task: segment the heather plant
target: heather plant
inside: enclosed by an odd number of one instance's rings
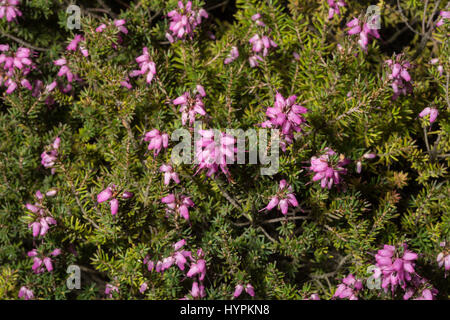
[[[449,299],[450,258],[450,126],[449,117],[450,49],[450,6],[445,0],[414,1],[246,0],[226,1],[174,0],[36,1],[0,0],[0,66],[1,70],[0,143],[0,299],[375,299]],[[68,5],[78,5],[81,14],[78,28],[74,27]],[[81,282],[79,289],[70,285],[71,270],[78,270]],[[269,154],[277,159],[276,170],[265,170]],[[380,11],[376,17],[367,9],[374,4]]]

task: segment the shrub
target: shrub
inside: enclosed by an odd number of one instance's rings
[[[265,299],[448,299],[449,289],[446,273],[450,268],[450,187],[448,176],[450,142],[449,103],[449,10],[442,1],[382,1],[377,4],[381,15],[381,30],[365,14],[371,1],[310,1],[306,0],[220,1],[99,1],[94,9],[91,1],[78,1],[81,12],[80,29],[71,29],[77,16],[65,1],[1,1],[0,5],[0,62],[3,72],[0,118],[0,299],[178,299],[185,298],[223,299],[255,297]],[[70,289],[66,283],[73,265],[81,271],[81,290]],[[243,162],[235,157],[243,137],[230,134],[231,128],[248,134]],[[189,150],[183,140],[195,131],[198,137]]]

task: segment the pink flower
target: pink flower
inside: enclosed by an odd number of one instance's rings
[[[193,37],[195,28],[202,22],[202,18],[208,18],[207,12],[203,9],[196,11],[192,10],[192,2],[188,0],[185,6],[182,1],[178,1],[178,8],[169,12],[167,15],[170,20],[169,29],[170,30],[166,33],[166,37],[171,43],[175,41],[175,38],[181,39],[192,38]]]
[[[247,284],[246,288],[245,286],[245,291],[252,297],[256,296],[255,295],[254,289],[252,285],[251,284]]]
[[[118,211],[119,206],[119,202],[116,198],[112,198],[114,199],[111,199],[110,204],[111,213],[112,215],[116,215]]]
[[[56,189],[52,189],[46,192],[46,196],[51,197],[55,196],[57,194],[58,190]]]
[[[444,249],[441,253],[439,253],[436,260],[437,260],[439,267],[444,267],[444,268],[446,272],[450,270],[450,253],[449,251]],[[442,242],[440,246],[445,247],[446,242]]]
[[[20,4],[20,0],[3,0],[1,1],[0,2],[0,19],[1,19],[5,17],[8,22],[10,22],[18,17],[22,16],[22,12],[16,7]]]
[[[252,46],[252,50],[254,53],[258,53],[262,52],[264,57],[267,56],[270,48],[275,48],[278,46],[277,45],[272,39],[267,36],[263,36],[261,37],[257,34],[255,34],[249,41]]]
[[[295,196],[292,192],[292,187],[288,184],[286,180],[282,179],[279,183],[279,190],[276,195],[272,197],[268,205],[264,208],[259,211],[265,210],[269,211],[278,206],[278,210],[280,210],[284,216],[285,214],[286,216],[289,206],[298,207],[298,203]]]
[[[393,99],[396,100],[401,94],[406,95],[412,92],[411,77],[408,71],[409,68],[411,68],[411,64],[405,60],[403,54],[398,54],[400,55],[395,56],[394,60],[389,59],[385,63],[391,68],[391,72],[388,76],[388,79],[393,83],[391,83],[394,93]]]
[[[198,284],[198,282],[194,281],[192,285],[191,294],[193,298],[197,298],[199,296],[200,292]]]
[[[436,23],[436,27],[438,27],[442,26],[445,22],[446,19],[450,19],[450,11],[442,11],[444,10],[440,11],[440,16],[443,18]],[[1,18],[1,14],[0,16]]]
[[[160,167],[160,171],[163,172],[164,172],[164,183],[165,185],[169,185],[171,180],[178,184],[180,181],[177,173],[173,171],[173,170],[172,166],[164,164]]]
[[[189,125],[192,126],[195,121],[196,113],[202,116],[206,115],[205,107],[202,99],[207,95],[202,85],[197,85],[195,93],[196,93],[193,98],[189,92],[186,92],[181,96],[172,101],[174,105],[180,105],[180,111],[182,115],[182,124],[185,125],[189,119]]]
[[[109,298],[111,298],[113,297],[113,293],[116,292],[118,295],[119,291],[119,288],[116,286],[108,283],[107,285],[106,283],[105,292],[104,290],[105,295]]]
[[[331,20],[334,16],[335,14],[339,16],[340,15],[340,11],[339,7],[343,7],[347,5],[346,4],[345,1],[339,0],[338,1],[332,0],[327,0],[328,4],[330,8],[329,9],[328,19]]]
[[[439,113],[437,109],[435,108],[426,107],[425,109],[420,112],[419,117],[423,118],[424,117],[428,115],[429,115],[429,118],[430,124],[434,122],[436,119]]]
[[[121,86],[126,88],[130,90],[132,87],[131,83],[127,81],[121,81],[120,84]]]
[[[200,282],[201,280],[202,282],[206,274],[206,262],[204,259],[200,259],[195,263],[191,264],[191,266],[189,270],[186,275],[188,277],[192,277],[198,274]]]
[[[24,298],[24,300],[30,300],[34,299],[34,295],[32,290],[27,288],[28,287],[22,286],[19,291],[18,297],[20,298]]]
[[[252,285],[250,283],[245,286],[241,284],[236,285],[235,290],[233,294],[233,297],[236,298],[240,296],[244,289],[251,297],[254,297],[255,295],[254,289]]]
[[[347,23],[346,25],[349,29],[347,34],[352,35],[359,34],[360,40],[359,38],[358,43],[363,50],[367,52],[367,47],[372,37],[373,38],[379,39],[381,37],[376,29],[371,29],[367,23],[365,22],[360,21],[358,18],[354,18],[354,19]]]
[[[107,27],[106,24],[102,24],[95,29],[95,30],[98,34],[99,33],[103,32],[106,28]]]
[[[52,272],[53,271],[53,267],[52,260],[49,256],[45,256],[42,254],[38,253],[36,249],[32,249],[34,250],[29,251],[27,255],[33,258],[33,264],[32,269],[36,274],[43,273],[46,268],[48,272]],[[55,257],[61,254],[61,250],[59,249],[54,249],[50,254],[50,256],[54,256]]]
[[[162,148],[168,148],[168,144],[169,138],[168,134],[162,134],[159,130],[155,129],[154,129],[149,132],[146,133],[144,137],[144,141],[149,142],[150,142],[148,146],[148,150],[154,150],[154,157],[156,157],[160,152]]]
[[[239,56],[239,52],[237,47],[235,46],[234,45],[231,49],[231,51],[228,57],[224,60],[224,64],[228,64],[232,62],[238,58]]]
[[[19,83],[23,87],[29,90],[33,89],[29,81],[25,77],[34,67],[30,58],[31,50],[27,48],[19,47],[16,52],[11,53],[11,55],[7,55],[7,53],[10,49],[9,45],[0,45],[0,64],[4,70],[3,75],[0,79],[0,85],[7,87],[6,93],[9,94],[13,93],[19,86]]]
[[[140,287],[139,291],[140,291],[141,294],[145,294],[143,293],[147,290],[148,286],[148,285],[145,281]]]
[[[156,74],[156,64],[152,61],[150,60],[150,56],[147,47],[143,47],[143,54],[140,56],[136,58],[136,61],[139,65],[140,70],[135,70],[130,73],[130,76],[133,77],[141,75],[145,75],[147,84],[150,84]]]
[[[117,198],[118,194],[116,186],[113,183],[112,185],[108,187],[102,191],[97,195],[97,201],[98,203],[102,203],[109,200],[111,214],[114,216],[118,213],[119,205],[119,201]],[[133,193],[126,191],[125,190],[122,194],[122,198],[124,199],[128,199],[133,197],[134,195]]]
[[[233,294],[233,297],[236,298],[240,296],[244,288],[245,287],[241,284],[237,284],[239,285],[236,285],[235,290]]]
[[[251,67],[255,67],[259,65],[259,61],[263,61],[262,56],[261,58],[260,53],[262,53],[263,57],[267,56],[270,48],[275,48],[278,46],[277,45],[272,39],[267,36],[261,36],[257,34],[256,34],[251,38],[250,38],[249,42],[252,46],[253,55],[249,57],[249,62]]]
[[[360,280],[356,280],[354,276],[350,274],[345,278],[343,279],[343,283],[339,285],[333,297],[334,298],[338,298],[343,299],[347,298],[350,300],[358,300],[357,296],[356,295],[358,291],[362,289],[362,281]]]
[[[347,165],[350,161],[342,156],[339,158],[336,157],[336,153],[332,149],[326,148],[326,153],[322,155],[318,158],[314,156],[312,157],[310,162],[311,164],[309,170],[315,172],[313,179],[313,181],[321,180],[321,187],[331,189],[331,186],[340,184],[342,180],[340,176],[342,174],[346,174],[347,170],[343,166]]]
[[[257,61],[263,61],[263,59],[258,55],[254,55],[250,57],[249,58],[249,63],[251,67],[255,67],[259,65],[259,62]]]
[[[32,231],[34,237],[45,236],[49,229],[51,225],[56,225],[57,221],[52,217],[49,210],[44,207],[43,200],[44,197],[39,190],[36,193],[36,197],[38,201],[34,205],[27,203],[26,208],[32,213],[33,221],[28,226]]]
[[[405,293],[403,296],[403,300],[408,300],[414,296],[416,297],[412,300],[434,300],[436,295],[438,294],[438,290],[433,287],[428,281],[427,279],[421,277],[416,274],[414,274],[409,282],[409,286],[405,289]]]
[[[127,29],[124,25],[125,25],[126,21],[125,19],[119,19],[121,20],[116,20],[115,19],[114,24],[119,30],[119,31],[125,34],[128,34],[128,30]]]
[[[52,174],[54,174],[54,170],[53,166],[54,166],[57,160],[59,145],[60,147],[60,138],[56,137],[54,141],[51,145],[46,148],[48,150],[44,151],[41,155],[41,164],[46,168],[52,168]]]
[[[198,163],[198,168],[195,174],[202,170],[206,170],[206,176],[210,177],[221,170],[229,179],[230,173],[226,163],[233,163],[235,159],[235,154],[238,150],[235,146],[236,141],[234,137],[218,131],[212,130],[197,130],[201,137],[196,142],[196,163]]]
[[[54,64],[61,67],[57,75],[59,77],[66,77],[68,82],[70,83],[74,80],[75,76],[67,65],[67,61],[65,58],[61,58],[59,59],[54,61]]]
[[[166,212],[169,213],[176,213],[178,214],[186,220],[189,220],[189,208],[193,207],[194,206],[194,202],[188,197],[183,195],[177,196],[173,194],[169,194],[169,195],[162,198],[161,202],[167,205]]]
[[[287,145],[292,143],[294,138],[294,132],[301,132],[301,125],[306,122],[305,118],[301,115],[308,112],[308,109],[295,103],[297,96],[293,95],[285,99],[278,91],[275,100],[274,106],[267,108],[266,115],[270,119],[260,124],[262,128],[280,128],[282,135],[281,147],[284,152]]]
[[[362,169],[362,160],[365,159],[372,159],[376,157],[376,154],[374,153],[365,153],[360,160],[357,161],[356,166],[356,171],[359,175],[361,173]]]
[[[265,25],[265,24],[261,19],[260,21],[261,15],[262,14],[257,13],[255,14],[251,17],[251,20],[255,22],[257,26],[264,27]]]
[[[393,246],[385,245],[383,249],[378,251],[378,252],[375,256],[377,262],[376,265],[380,270],[377,274],[382,276],[382,287],[387,291],[389,287],[393,293],[399,284],[404,289],[406,289],[407,283],[412,280],[414,273],[415,275],[414,262],[417,258],[417,254],[411,251],[407,250],[407,246],[405,243],[403,246],[397,249]]]
[[[115,186],[113,185],[112,187],[108,187],[97,195],[97,202],[100,203],[101,203],[108,200],[112,197]]]
[[[183,247],[186,243],[186,241],[187,240],[183,239],[174,244],[174,250],[176,250],[176,251]]]
[[[88,50],[81,46],[79,46],[80,41],[84,41],[84,37],[82,35],[76,34],[74,38],[69,44],[66,48],[66,50],[71,51],[76,51],[78,48],[85,58],[89,56]]]

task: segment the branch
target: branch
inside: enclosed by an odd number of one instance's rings
[[[13,40],[14,41],[28,48],[38,51],[45,52],[50,50],[48,49],[42,48],[34,46],[23,40],[7,33],[3,31],[0,31],[0,34],[3,36]]]

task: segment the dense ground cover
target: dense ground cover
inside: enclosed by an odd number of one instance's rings
[[[449,160],[450,148],[449,47],[450,9],[447,1],[322,1],[312,0],[220,1],[106,0],[75,2],[56,0],[1,0],[0,5],[0,66],[2,71],[0,117],[0,299],[229,299],[233,298],[288,299],[441,299],[449,298],[450,242]]]

